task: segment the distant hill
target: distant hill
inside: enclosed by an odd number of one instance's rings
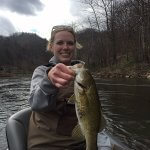
[[[51,57],[49,52],[46,52],[47,40],[42,38],[35,34],[29,33],[16,33],[8,37],[0,36],[0,68],[1,70],[6,69],[7,71],[7,69],[11,70],[11,68],[21,69],[26,70],[32,70],[37,66],[42,64],[46,64],[50,58]]]

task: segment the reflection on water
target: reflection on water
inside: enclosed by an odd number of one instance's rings
[[[149,134],[150,128],[150,108],[149,110],[150,104],[150,81],[144,80],[137,80],[139,81],[133,80],[106,80],[96,79],[97,86],[100,98],[102,105],[103,112],[107,120],[108,125],[107,128],[110,132],[112,134],[118,138],[129,147],[136,150],[146,150],[150,149],[150,132]],[[31,76],[27,77],[7,78],[0,78],[0,137],[0,150],[6,150],[7,147],[5,135],[5,127],[7,118],[11,116],[14,113],[20,110],[29,106],[28,103],[29,92],[30,82]]]
[[[6,150],[7,147],[5,135],[5,127],[7,118],[9,117],[16,112],[26,107],[28,107],[28,101],[30,82],[30,78],[32,77],[19,77],[15,78],[0,78],[0,150]]]
[[[97,82],[97,86],[99,90],[99,93],[102,104],[103,111],[107,119],[108,125],[108,130],[114,135],[118,137],[122,140],[122,142],[127,144],[127,146],[136,150],[146,150],[150,149],[150,114],[150,108],[149,110],[150,104],[150,81],[144,80],[123,80],[125,81],[117,80],[103,80],[97,79],[96,82]]]

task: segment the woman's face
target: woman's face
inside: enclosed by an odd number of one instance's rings
[[[55,57],[58,61],[67,65],[70,65],[70,63],[74,55],[75,47],[75,40],[73,35],[71,35],[73,34],[67,31],[60,31],[61,32],[57,32],[55,35],[54,40],[51,47],[51,51],[52,51]]]

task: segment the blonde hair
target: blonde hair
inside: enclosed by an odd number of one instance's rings
[[[82,45],[78,43],[76,39],[76,35],[74,30],[71,26],[61,25],[57,25],[59,26],[54,26],[51,31],[51,36],[48,42],[47,46],[47,50],[48,52],[51,48],[52,44],[53,44],[56,33],[63,31],[67,31],[71,33],[74,37],[75,43],[76,43],[76,47],[77,49],[81,49],[82,47]]]

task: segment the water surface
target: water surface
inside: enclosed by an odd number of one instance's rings
[[[146,80],[113,80],[105,80],[97,79],[96,81],[99,92],[100,97],[104,114],[107,119],[108,125],[108,130],[114,135],[119,138],[122,142],[126,144],[131,148],[137,150],[146,150],[150,149],[150,95],[150,81]]]
[[[146,150],[150,149],[150,90],[150,80],[114,80],[110,79],[106,80],[102,79],[96,79],[97,87],[101,102],[104,115],[107,121],[107,128],[110,133],[117,138],[123,143],[127,145],[130,148],[137,150]],[[0,78],[0,150],[6,150],[7,146],[5,134],[5,128],[7,119],[13,114],[18,111],[24,108],[29,107],[28,102],[30,84],[31,76],[21,76],[9,78]]]

